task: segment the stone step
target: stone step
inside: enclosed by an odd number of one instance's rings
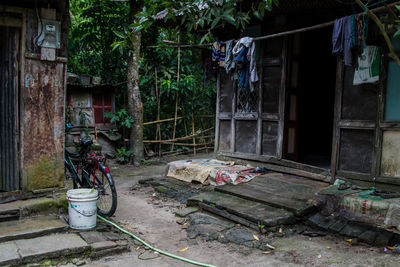
[[[55,234],[33,238],[16,240],[0,243],[0,266],[9,265],[19,265],[34,262],[38,263],[45,259],[56,258],[64,256],[69,256],[82,254],[87,251],[90,247],[78,234],[72,233],[62,233],[60,234]]]
[[[18,220],[20,216],[20,211],[19,209],[11,208],[9,209],[0,210],[0,222],[12,221],[13,220]]]
[[[277,208],[258,202],[245,199],[232,195],[214,191],[205,192],[188,199],[188,205],[203,207],[200,203],[204,203],[210,207],[216,208],[214,209],[206,209],[210,212],[220,210],[242,218],[258,225],[263,225],[269,227],[284,224],[290,224],[295,223],[296,219],[292,212],[283,209]]]
[[[246,183],[235,185],[229,184],[221,186],[217,186],[214,190],[222,193],[229,194],[252,201],[261,203],[270,206],[287,210],[300,217],[312,212],[316,209],[316,201],[314,201],[315,194],[328,184],[309,180],[299,177],[295,177],[281,174],[271,173],[269,174],[261,175]]]
[[[32,238],[46,235],[59,232],[65,231],[68,229],[68,225],[56,216],[40,216],[42,217],[30,218],[26,218],[18,221],[6,222],[0,222],[0,242],[2,242],[20,239]]]

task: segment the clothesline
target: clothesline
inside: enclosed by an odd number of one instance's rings
[[[254,41],[258,41],[285,36],[308,31],[315,30],[331,26],[334,24],[334,21],[331,21],[327,22],[315,25],[298,29],[281,32],[253,38]],[[171,44],[168,46],[152,46],[150,47],[169,48],[202,48],[206,47],[214,45],[212,44],[214,43],[198,44],[186,44],[176,43],[172,41],[167,40],[163,40],[164,43]],[[392,7],[396,5],[400,5],[400,1],[398,1],[393,3],[386,5],[382,7],[375,8],[370,10],[372,12],[377,12],[382,11],[389,7]],[[357,14],[363,14],[363,12],[361,12]]]

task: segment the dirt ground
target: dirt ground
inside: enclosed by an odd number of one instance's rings
[[[303,235],[295,234],[289,237],[279,237],[272,240],[275,250],[268,254],[258,249],[254,249],[229,243],[223,244],[216,241],[206,241],[200,237],[189,239],[184,226],[177,223],[178,217],[173,213],[183,205],[178,202],[170,199],[153,200],[157,194],[152,187],[144,187],[137,185],[140,179],[162,177],[165,172],[167,162],[188,157],[175,157],[165,158],[161,161],[151,161],[148,165],[138,168],[125,165],[112,165],[111,172],[116,181],[118,196],[118,208],[113,220],[134,233],[155,247],[180,256],[201,262],[218,266],[400,266],[400,255],[389,252],[384,252],[384,248],[371,247],[366,245],[352,244],[343,237],[331,235],[311,238]],[[87,266],[191,266],[190,264],[155,253],[132,242],[131,251],[126,253],[107,257],[92,261],[87,261]],[[204,154],[197,156],[207,158],[213,155]]]

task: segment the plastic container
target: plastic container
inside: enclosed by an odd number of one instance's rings
[[[69,220],[69,224],[70,228],[74,229],[85,230],[94,228],[96,225],[97,204],[98,194],[98,190],[80,188],[82,189],[73,189],[67,191],[68,208]]]

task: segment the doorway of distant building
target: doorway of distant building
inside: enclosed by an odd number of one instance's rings
[[[283,152],[283,158],[301,163],[315,166],[327,169],[330,169],[332,147],[335,91],[336,69],[336,59],[331,53],[331,45],[332,27],[297,34],[292,37],[289,56],[287,88],[287,95]]]

